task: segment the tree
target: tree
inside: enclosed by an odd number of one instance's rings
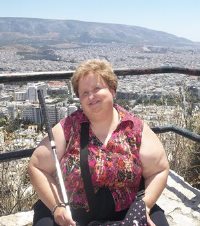
[[[0,120],[0,127],[6,126],[8,122],[7,117],[5,116],[3,117],[1,117]]]
[[[19,129],[21,124],[22,120],[18,118],[13,119],[15,120],[10,120],[7,126],[6,127],[6,131],[11,133],[12,132],[16,131],[15,130]]]

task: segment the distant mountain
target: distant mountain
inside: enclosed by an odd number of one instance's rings
[[[0,45],[16,44],[43,45],[66,43],[113,43],[130,43],[136,45],[176,46],[188,46],[195,45],[195,43],[187,39],[178,37],[174,35],[165,32],[157,31],[141,27],[118,24],[87,22],[72,20],[58,20],[25,18],[21,18],[7,17],[9,18],[0,17]]]

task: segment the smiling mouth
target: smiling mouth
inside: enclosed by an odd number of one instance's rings
[[[91,106],[95,105],[101,102],[99,101],[95,101],[88,104]]]

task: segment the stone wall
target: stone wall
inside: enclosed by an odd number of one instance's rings
[[[181,226],[185,225],[190,226],[200,226],[200,191],[192,187],[187,183],[178,175],[175,172],[171,171],[168,179],[167,186],[163,192],[157,203],[164,210],[170,226]],[[5,216],[0,217],[0,226],[32,226],[32,220],[33,214],[32,210],[27,212],[22,212],[11,215]]]

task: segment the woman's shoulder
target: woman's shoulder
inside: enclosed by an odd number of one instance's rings
[[[78,133],[80,129],[80,126],[82,122],[88,121],[87,117],[85,115],[82,110],[83,109],[80,109],[76,110],[76,111],[72,113],[68,116],[60,120],[61,128],[62,126],[65,135],[65,139],[66,138],[70,136],[70,131],[74,130],[73,131],[73,132]]]
[[[143,126],[143,120],[138,116],[128,110],[127,110],[121,106],[116,104],[115,107],[117,110],[120,116],[120,118],[122,122],[129,121],[133,122],[134,125]]]
[[[60,120],[60,124],[63,126],[67,125],[66,124],[70,125],[75,123],[78,124],[79,124],[88,120],[84,113],[83,114],[83,110],[81,109],[79,109],[75,111],[69,115],[64,118]]]

